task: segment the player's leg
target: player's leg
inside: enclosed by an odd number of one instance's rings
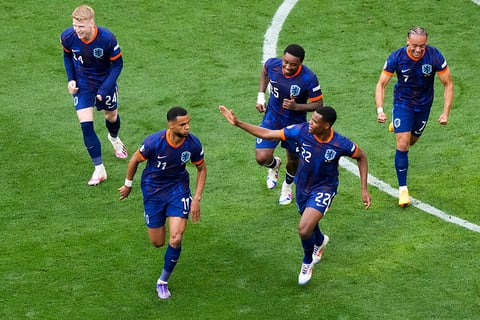
[[[152,244],[153,245],[158,248],[164,246],[165,242],[166,234],[166,229],[165,225],[166,221],[166,213],[167,203],[159,201],[148,201],[144,203],[144,215],[145,223],[147,227],[149,238]],[[156,288],[159,298],[163,299],[167,299],[171,296],[166,282],[161,282],[159,278],[156,284]]]
[[[323,216],[322,213],[315,209],[308,206],[303,212],[298,227],[298,233],[300,237],[304,253],[302,264],[298,279],[298,283],[302,285],[306,284],[311,278],[313,270],[314,263],[313,262],[313,256],[315,241],[315,236],[313,232],[315,227]]]
[[[187,218],[181,217],[172,216],[168,218],[169,224],[169,233],[170,233],[168,245],[165,255],[164,260],[164,265],[162,273],[159,280],[167,283],[171,274],[173,271],[180,257],[181,252],[182,248],[182,242],[183,234],[186,228],[187,222]]]
[[[96,100],[96,105],[99,110],[103,110],[105,118],[105,124],[108,131],[108,138],[112,145],[114,149],[115,156],[118,158],[124,159],[128,157],[128,153],[125,146],[119,137],[119,132],[121,124],[120,116],[118,112],[118,91],[116,86],[114,90],[101,101]]]
[[[256,160],[259,165],[263,166],[268,168],[267,176],[266,180],[267,188],[272,189],[277,185],[278,174],[282,160],[278,157],[274,157],[274,148],[256,148]],[[257,147],[259,144],[257,141]],[[264,144],[262,141],[260,144]],[[270,144],[270,142],[267,143]]]
[[[267,188],[272,190],[277,185],[278,175],[281,163],[281,159],[274,156],[274,151],[277,145],[278,145],[278,141],[271,141],[258,138],[256,140],[256,160],[259,165],[263,166],[268,168],[267,176],[266,180]]]
[[[410,144],[411,146],[415,144],[421,136],[426,128],[428,121],[431,108],[428,108],[427,110],[420,112],[415,112],[414,117],[411,134],[410,140]]]
[[[165,226],[161,226],[163,227],[153,228],[148,228],[148,235],[152,245],[158,248],[164,246],[165,242],[166,234],[166,230]]]
[[[314,265],[320,262],[322,258],[324,250],[329,241],[328,235],[322,233],[320,229],[318,222],[313,231],[315,241],[314,246],[313,254],[312,256]],[[326,205],[318,208],[320,212],[323,212],[324,217],[332,203],[336,193],[323,193],[323,201]]]
[[[408,155],[411,137],[411,132],[413,124],[413,111],[411,111],[401,107],[394,107],[393,112],[394,131],[396,139],[396,149],[394,162],[399,188],[399,206],[405,207],[410,204],[410,199],[408,191],[407,182],[408,169],[409,165],[408,160]]]
[[[168,299],[171,295],[168,289],[168,281],[176,265],[179,260],[182,249],[182,244],[183,234],[186,228],[188,219],[188,215],[190,208],[191,194],[187,194],[182,197],[179,197],[168,204],[166,211],[166,216],[168,216],[169,232],[170,235],[167,248],[164,257],[164,266],[157,282],[157,290],[158,294],[161,299]],[[186,199],[190,199],[190,201],[185,201]]]
[[[101,145],[97,135],[94,129],[93,105],[94,97],[93,93],[87,91],[89,90],[80,89],[77,93],[73,95],[77,116],[81,127],[84,143],[85,146],[90,156],[95,167],[94,172],[88,182],[88,185],[97,185],[102,181],[107,179],[106,171],[103,162],[101,154]]]
[[[282,185],[282,188],[279,200],[279,205],[287,205],[291,203],[293,198],[293,185],[294,177],[298,167],[298,154],[296,149],[296,145],[285,145],[282,141],[282,147],[286,147],[286,155],[287,161],[286,168],[285,179]]]
[[[298,227],[298,233],[301,241],[304,254],[302,262],[302,266],[299,274],[298,283],[302,285],[307,283],[311,279],[314,263],[314,251],[316,243],[323,245],[322,251],[328,241],[328,236],[321,234],[318,224],[323,217],[330,206],[335,194],[334,192],[313,192],[307,195],[297,192],[297,203],[301,214],[301,218]]]

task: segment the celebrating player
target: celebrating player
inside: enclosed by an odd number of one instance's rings
[[[436,72],[444,87],[444,103],[443,112],[437,120],[442,125],[447,125],[453,98],[453,83],[450,71],[445,59],[438,49],[427,45],[428,35],[425,29],[418,27],[413,27],[408,31],[407,40],[407,45],[391,53],[387,59],[377,84],[375,95],[377,110],[377,122],[385,123],[387,118],[383,108],[386,87],[396,71],[397,77],[397,82],[394,89],[394,96],[392,116],[393,120],[393,129],[396,139],[396,152],[394,161],[399,187],[399,206],[404,207],[410,205],[410,198],[407,186],[407,175],[409,163],[408,156],[409,148],[416,143],[424,131],[427,124],[434,97],[434,81]]]
[[[336,111],[330,107],[318,107],[312,116],[310,121],[277,130],[271,130],[250,124],[239,120],[232,111],[220,105],[220,111],[231,124],[238,127],[255,136],[264,139],[271,140],[296,142],[300,149],[299,167],[295,176],[296,192],[296,204],[301,215],[298,230],[304,253],[301,270],[298,279],[300,285],[306,284],[311,278],[314,264],[319,262],[329,238],[320,231],[319,222],[327,212],[337,192],[338,182],[338,167],[340,157],[347,156],[356,159],[360,175],[362,200],[365,208],[369,208],[371,204],[371,198],[367,189],[368,163],[367,156],[355,143],[334,131],[332,127],[336,120]]]
[[[113,33],[105,28],[95,25],[94,18],[94,11],[90,6],[83,5],[76,8],[72,14],[73,26],[65,30],[61,35],[61,42],[64,52],[64,64],[68,80],[68,92],[73,95],[74,106],[82,129],[84,143],[96,169],[87,185],[97,185],[108,177],[102,160],[101,145],[94,128],[93,106],[104,111],[105,121],[108,132],[108,139],[112,143],[116,157],[124,159],[128,157],[127,150],[118,135],[120,128],[120,117],[117,110],[118,94],[116,82],[123,68],[122,52]]]
[[[259,126],[274,130],[280,129],[292,124],[307,122],[306,112],[313,111],[318,107],[323,105],[323,95],[317,77],[309,68],[302,64],[305,56],[305,51],[300,45],[292,44],[284,49],[283,58],[270,58],[265,62],[260,75],[259,91],[256,106],[258,112],[265,112],[262,122]],[[258,164],[269,168],[266,182],[269,189],[276,187],[281,160],[279,157],[274,157],[274,151],[279,142],[259,139],[256,142],[256,160]],[[292,185],[298,164],[297,146],[291,142],[282,142],[281,146],[286,149],[287,162],[286,167],[286,177],[282,187],[279,204],[286,205],[292,202]],[[268,104],[265,106],[265,91],[269,85],[270,90]]]
[[[164,264],[162,272],[157,282],[157,290],[159,298],[167,299],[171,296],[168,286],[168,280],[180,256],[182,245],[182,238],[186,227],[189,213],[194,223],[198,222],[200,218],[200,202],[206,180],[207,172],[202,145],[197,137],[190,133],[190,118],[186,110],[180,107],[173,107],[167,112],[168,129],[159,131],[147,137],[141,146],[134,154],[129,162],[124,185],[118,189],[122,199],[127,198],[131,191],[133,178],[140,162],[148,160],[142,175],[141,186],[143,196],[145,219],[151,243],[156,247],[164,246],[166,233],[165,223],[168,217],[170,237],[164,257]],[[190,161],[197,167],[197,173],[195,193],[192,199],[189,183],[189,175],[185,164]]]

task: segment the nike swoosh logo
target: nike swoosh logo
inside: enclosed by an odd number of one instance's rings
[[[162,159],[168,157],[166,156],[157,156],[158,159]]]
[[[303,143],[302,142],[302,146],[307,147],[311,147],[311,145]]]
[[[405,73],[411,70],[409,69],[404,69],[406,70],[401,70],[402,73]]]

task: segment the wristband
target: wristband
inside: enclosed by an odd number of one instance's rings
[[[383,107],[377,107],[377,114],[384,112]]]
[[[265,105],[265,93],[263,92],[258,92],[257,100],[257,104],[260,104]]]
[[[128,187],[132,187],[133,181],[128,179],[125,179],[124,185]]]

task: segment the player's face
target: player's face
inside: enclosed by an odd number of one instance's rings
[[[81,20],[73,19],[73,27],[79,39],[83,39],[88,41],[92,36],[94,31],[94,21],[93,19]]]
[[[330,129],[330,124],[323,120],[323,119],[322,115],[318,114],[317,112],[313,112],[312,115],[311,119],[309,122],[309,133],[311,133],[317,135],[321,135]]]
[[[298,70],[302,63],[301,59],[292,55],[288,53],[283,54],[282,63],[282,68],[284,75],[289,76],[291,76],[295,74]]]
[[[418,58],[422,57],[425,51],[425,48],[427,44],[427,36],[411,35],[407,40],[407,49],[410,55],[414,57],[414,58]]]
[[[189,135],[190,127],[190,120],[189,115],[184,115],[186,116],[178,116],[175,121],[171,121],[169,125],[170,125],[170,128],[174,134],[178,137],[183,138],[188,136]]]

